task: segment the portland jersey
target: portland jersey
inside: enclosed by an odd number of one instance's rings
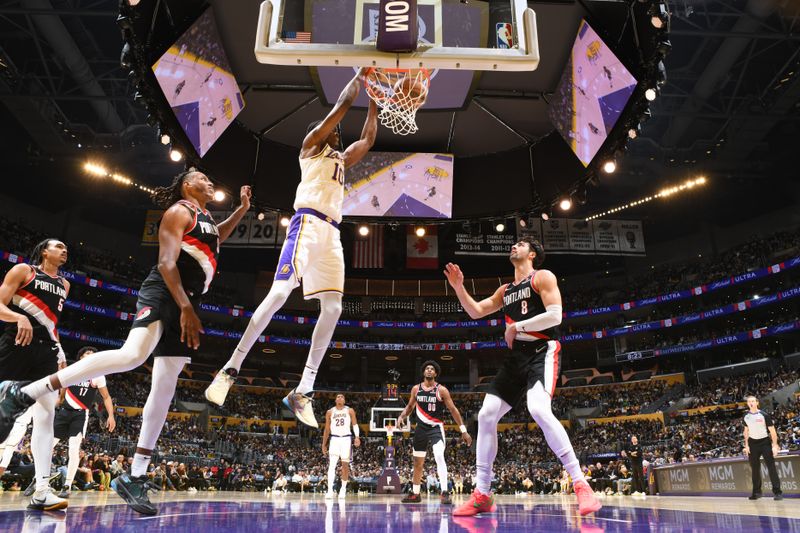
[[[439,384],[437,383],[429,390],[424,389],[424,384],[420,384],[416,396],[416,413],[418,421],[430,426],[443,425],[442,417],[443,411],[442,399],[439,390]]]
[[[537,271],[533,271],[531,275],[516,285],[512,283],[507,284],[503,296],[503,308],[506,324],[518,322],[531,318],[546,311],[539,294],[533,283]],[[517,332],[516,340],[533,341],[539,339],[549,340],[559,338],[559,332],[557,327],[551,327],[539,332]]]
[[[24,315],[28,318],[32,326],[34,339],[58,341],[57,326],[64,303],[67,297],[67,290],[64,278],[58,276],[54,277],[31,265],[31,271],[24,285],[17,290],[11,301],[11,309]]]
[[[181,243],[181,250],[176,263],[184,290],[190,295],[205,294],[208,290],[216,272],[219,249],[218,227],[209,212],[186,200],[181,200],[176,203],[188,208],[193,217],[193,223],[184,233]],[[156,264],[151,271],[151,276],[162,277]]]
[[[88,380],[68,387],[65,394],[64,403],[67,408],[74,410],[89,410],[96,400],[99,387],[106,387],[106,381],[104,376],[92,380]]]
[[[343,437],[351,435],[351,429],[352,423],[350,415],[350,408],[347,406],[340,410],[335,407],[331,409],[331,426],[330,431],[332,436]]]
[[[341,222],[342,216],[341,212],[344,194],[344,161],[341,153],[326,145],[320,153],[312,157],[299,159],[301,171],[301,181],[297,188],[294,205],[295,210],[302,208],[310,208],[320,212],[337,222]]]

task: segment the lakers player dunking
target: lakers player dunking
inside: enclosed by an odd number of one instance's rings
[[[54,425],[54,445],[61,439],[68,439],[68,459],[67,472],[62,491],[58,494],[60,498],[70,498],[72,484],[79,466],[81,444],[86,435],[89,419],[89,413],[99,394],[103,401],[107,415],[106,426],[109,432],[113,432],[116,426],[113,403],[108,391],[104,375],[99,377],[76,384],[66,388],[62,388],[60,393],[61,407],[56,413]],[[98,350],[90,345],[80,349],[77,354],[78,361],[93,354]]]
[[[205,206],[213,199],[215,190],[211,180],[201,172],[191,169],[176,176],[170,186],[157,188],[152,195],[154,201],[166,210],[159,224],[158,237],[159,241],[158,264],[154,266],[140,288],[137,303],[137,312],[125,343],[120,349],[99,352],[51,375],[21,388],[19,382],[12,382],[4,389],[0,389],[0,438],[4,438],[13,423],[13,414],[23,411],[33,401],[64,387],[68,387],[97,377],[127,371],[144,363],[150,354],[154,355],[151,390],[144,407],[142,425],[130,473],[119,476],[112,485],[120,496],[137,512],[152,515],[158,513],[146,494],[151,488],[146,473],[155,444],[164,424],[180,373],[194,351],[199,348],[202,327],[198,314],[201,296],[207,292],[216,273],[220,242],[227,239],[250,206],[250,186],[242,186],[240,192],[241,205],[218,226]],[[48,444],[52,450],[52,432]]]
[[[600,509],[601,505],[585,479],[567,433],[552,412],[551,401],[560,372],[561,360],[558,326],[562,319],[562,301],[555,275],[547,270],[536,270],[544,262],[544,250],[539,242],[528,238],[523,238],[511,247],[510,260],[514,267],[514,282],[499,287],[492,296],[477,303],[466,291],[463,282],[465,277],[458,266],[449,262],[444,273],[466,312],[474,319],[482,317],[503,309],[506,321],[505,340],[511,350],[491,384],[479,413],[479,426],[476,451],[476,488],[469,500],[453,512],[454,516],[468,516],[495,510],[491,493],[492,469],[497,452],[497,424],[501,418],[525,397],[530,414],[542,430],[549,447],[560,460],[572,479],[581,514],[585,515]]]
[[[426,361],[422,366],[424,381],[412,388],[409,402],[397,420],[397,427],[402,427],[404,421],[410,414],[412,409],[415,409],[418,421],[414,432],[413,451],[414,463],[412,479],[412,493],[403,498],[402,503],[421,503],[420,487],[428,445],[432,445],[441,491],[441,504],[451,504],[445,455],[445,440],[443,414],[446,406],[454,421],[459,427],[463,439],[467,446],[471,446],[472,440],[454,403],[447,388],[436,381],[442,372],[439,364],[434,361]]]
[[[345,397],[343,393],[336,394],[335,406],[327,411],[322,443],[322,450],[324,455],[329,455],[330,460],[327,477],[328,481],[328,489],[326,493],[326,498],[334,498],[334,488],[335,474],[338,461],[342,462],[341,483],[339,494],[340,499],[345,498],[350,474],[351,448],[351,439],[354,435],[353,445],[360,447],[360,429],[357,423],[355,411],[345,404]],[[327,445],[330,437],[330,447]]]
[[[67,261],[68,251],[64,243],[55,239],[46,239],[38,244],[31,253],[31,264],[17,264],[9,270],[0,286],[0,320],[8,324],[0,338],[0,380],[9,380],[0,383],[0,397],[19,395],[19,383],[11,380],[34,380],[50,374],[63,366],[65,359],[59,340],[57,329],[59,319],[70,288],[69,282],[58,274],[59,268]],[[47,511],[66,508],[68,502],[52,493],[49,486],[53,439],[53,422],[58,395],[53,391],[39,397],[28,413],[33,420],[31,448],[35,466],[35,491],[29,505],[30,509]],[[5,452],[6,445],[15,446],[25,433],[28,417],[21,423],[22,435],[8,437],[17,417],[23,414],[33,402],[29,401],[26,405],[10,409],[0,404],[0,418],[5,424],[0,429],[0,441]]]
[[[320,313],[311,338],[311,345],[300,383],[282,400],[301,423],[318,428],[309,393],[313,390],[317,372],[330,342],[342,308],[341,304],[344,285],[344,261],[339,229],[344,193],[344,170],[360,161],[374,144],[377,128],[377,107],[371,99],[361,137],[342,152],[337,150],[341,141],[338,125],[358,95],[363,79],[370,69],[361,69],[343,90],[331,112],[321,121],[310,124],[299,154],[301,177],[294,202],[295,214],[291,220],[282,249],[271,289],[254,313],[230,359],[222,368],[206,391],[206,399],[221,406],[247,355],[276,312],[282,307],[293,290],[302,282],[305,299],[319,299]]]

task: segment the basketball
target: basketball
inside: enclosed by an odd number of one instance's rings
[[[425,103],[428,93],[428,89],[422,77],[410,73],[394,83],[394,89],[396,96],[404,95],[408,97],[413,105],[420,107]]]

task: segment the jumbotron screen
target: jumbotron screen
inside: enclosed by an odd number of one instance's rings
[[[152,68],[161,89],[177,119],[199,156],[204,156],[244,107],[244,101],[233,74],[219,35],[213,14],[212,8],[208,8],[188,30],[153,64]]]
[[[555,99],[548,109],[551,121],[584,165],[588,166],[617,122],[637,85],[637,81],[588,23],[582,21],[567,64],[556,91]]]
[[[453,167],[454,158],[452,154],[419,153],[369,152],[359,163],[347,169],[345,179],[345,196],[343,206],[343,216],[443,218],[450,218],[452,213]]]

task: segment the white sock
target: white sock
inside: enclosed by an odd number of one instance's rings
[[[445,444],[443,440],[438,442],[432,447],[437,469],[437,474],[439,479],[441,491],[446,493],[448,490],[448,478],[447,467],[445,459]]]
[[[476,449],[476,489],[483,494],[490,494],[493,474],[492,468],[498,449],[497,423],[512,408],[509,404],[494,394],[486,394],[478,418],[479,422]]]
[[[313,390],[316,377],[319,367],[329,346],[342,309],[342,295],[338,293],[324,293],[319,295],[320,306],[321,312],[312,334],[311,346],[300,383],[295,391],[305,394]]]
[[[240,341],[223,369],[232,368],[239,372],[244,360],[251,349],[270,322],[274,314],[282,307],[297,284],[294,280],[275,280],[267,295],[254,312]]]
[[[133,462],[131,466],[131,477],[138,477],[146,475],[148,466],[149,466],[151,459],[151,455],[144,455],[137,452],[134,456]]]
[[[156,321],[145,327],[132,328],[123,346],[119,349],[95,353],[92,357],[85,358],[61,370],[56,373],[62,388],[102,376],[126,371],[137,367],[143,363],[154,349],[160,339],[163,329],[161,321]],[[47,376],[20,389],[32,398],[36,399],[53,390]]]
[[[31,440],[31,450],[34,461],[36,486],[36,491],[40,492],[47,489],[49,485],[53,446],[53,425],[55,410],[58,394],[54,392],[39,397],[33,407],[33,428]]]
[[[542,430],[548,445],[561,462],[574,483],[585,479],[567,432],[552,412],[550,395],[545,391],[541,382],[537,382],[535,386],[527,391],[527,407],[534,420]]]
[[[412,486],[412,490],[413,494],[420,494],[421,486],[422,485],[417,484],[413,484]]]

